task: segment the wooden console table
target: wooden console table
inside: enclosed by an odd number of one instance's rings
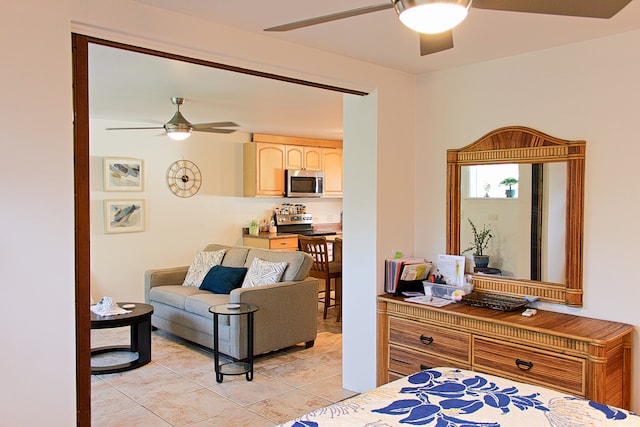
[[[504,312],[453,303],[441,308],[407,302],[401,297],[382,295],[378,297],[378,314],[377,377],[379,385],[426,368],[442,366],[454,367],[492,374],[527,383],[536,384],[592,400],[626,409],[630,408],[632,325],[540,310],[534,317],[523,317],[520,311]]]

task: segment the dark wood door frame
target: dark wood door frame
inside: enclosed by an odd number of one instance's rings
[[[89,175],[90,171],[89,118],[89,42],[132,51],[255,76],[354,95],[366,96],[367,92],[329,85],[208,61],[138,47],[77,34],[72,34],[73,86],[74,125],[74,163],[75,235],[75,296],[76,340],[76,384],[77,426],[89,426],[91,419],[91,373],[90,312],[88,308],[90,304],[90,200]]]
[[[542,281],[542,227],[544,207],[543,188],[544,163],[533,163],[532,168],[531,221],[531,248],[530,271],[530,280]]]
[[[90,365],[91,361],[90,346],[90,312],[88,308],[90,304],[90,234],[89,181],[89,113],[88,60],[88,37],[72,34],[74,127],[74,197],[75,205],[74,209],[75,217],[75,308],[76,330],[76,395],[77,427],[89,426],[91,422],[91,380]]]

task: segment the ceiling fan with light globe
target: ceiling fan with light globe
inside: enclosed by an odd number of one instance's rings
[[[403,24],[420,34],[420,54],[423,56],[453,48],[453,38],[452,29],[466,18],[469,7],[481,9],[542,14],[608,19],[614,16],[632,0],[391,0],[386,3],[373,5],[303,20],[268,28],[263,31],[276,32],[288,31],[351,17],[394,8]]]
[[[186,120],[180,111],[180,107],[186,99],[172,96],[171,101],[176,107],[176,111],[172,118],[162,126],[144,127],[118,128],[108,128],[105,130],[130,130],[153,129],[164,129],[166,133],[171,139],[178,140],[183,140],[189,137],[192,132],[205,132],[225,134],[236,132],[232,129],[223,129],[227,127],[235,127],[239,125],[233,122],[217,122],[193,124]]]

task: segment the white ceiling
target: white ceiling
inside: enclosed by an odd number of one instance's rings
[[[466,20],[454,29],[454,49],[422,57],[419,53],[418,36],[400,23],[395,12],[391,9],[282,33],[263,32],[264,28],[299,20],[384,2],[384,0],[250,0],[246,1],[198,0],[135,0],[143,3],[248,31],[327,51],[415,74],[460,66],[634,30],[640,28],[640,0],[634,0],[615,16],[608,20],[480,10],[472,8]],[[342,95],[338,93],[203,67],[92,44],[90,51],[90,112],[92,118],[128,121],[137,124],[162,124],[171,118],[174,108],[169,99],[175,95],[188,99],[180,110],[191,123],[230,121],[238,122],[240,131],[335,139],[342,138]]]
[[[342,139],[342,93],[299,85],[152,56],[100,45],[91,44],[89,51],[89,94],[90,118],[97,119],[124,121],[117,127],[160,126],[169,120],[176,111],[170,97],[182,97],[186,99],[180,110],[186,119],[192,123],[232,121],[239,125],[236,130],[244,132],[297,136],[311,138]],[[140,130],[128,131],[120,130],[121,134],[133,135],[141,132],[159,134],[163,130]]]
[[[473,63],[605,36],[640,28],[640,0],[634,0],[610,20],[484,10],[470,8],[468,18],[453,30],[455,48],[427,56],[420,57],[418,35],[401,24],[394,9],[390,9],[281,33],[263,32],[265,28],[300,20],[382,3],[389,0],[263,0],[225,1],[217,0],[136,0],[143,3],[275,38],[328,51],[416,74]],[[571,0],[553,0],[558,2]]]

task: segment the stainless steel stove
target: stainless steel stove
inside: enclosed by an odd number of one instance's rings
[[[312,236],[331,235],[335,235],[337,232],[327,231],[313,231],[313,218],[312,214],[306,213],[300,214],[279,214],[275,216],[278,233],[285,233],[298,234]]]

